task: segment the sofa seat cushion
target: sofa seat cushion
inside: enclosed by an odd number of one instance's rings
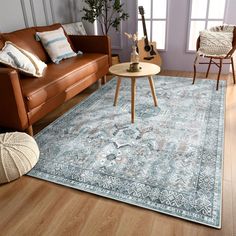
[[[107,66],[108,56],[103,54],[84,54],[84,55],[71,58],[63,61],[59,64],[50,63],[47,67],[43,76],[37,79],[33,78],[27,77],[26,76],[21,79],[22,91],[24,97],[29,111],[36,107],[46,102],[51,98],[63,92],[68,88],[73,85],[77,82],[84,79],[92,74],[96,74],[100,70]]]

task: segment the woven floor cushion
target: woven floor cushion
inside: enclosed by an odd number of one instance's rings
[[[18,178],[30,171],[34,167],[38,160],[39,156],[39,151],[38,146],[34,138],[25,133],[19,132],[12,132],[8,133],[0,134],[0,184],[3,183],[9,182]]]

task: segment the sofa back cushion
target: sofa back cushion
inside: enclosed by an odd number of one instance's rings
[[[43,47],[41,43],[41,42],[36,41],[35,34],[36,36],[36,32],[41,32],[55,30],[63,26],[60,25],[62,24],[52,24],[54,25],[38,27],[33,27],[15,31],[10,33],[4,33],[0,35],[0,49],[2,49],[6,41],[9,41],[15,44],[25,50],[39,57],[39,59],[46,63],[50,61],[50,59]]]
[[[37,42],[35,38],[36,31],[34,27],[30,28],[29,28],[16,31],[10,33],[6,33],[2,34],[2,39],[4,42],[9,41],[15,44],[25,50],[39,57],[39,59],[45,62],[49,61],[48,60],[48,57],[45,51],[40,42]]]
[[[4,41],[2,37],[2,34],[0,32],[0,49],[2,49],[3,48],[5,44],[4,45]]]

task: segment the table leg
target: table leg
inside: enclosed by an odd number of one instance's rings
[[[131,122],[134,123],[135,117],[135,101],[136,85],[136,78],[131,78],[131,84],[132,82],[131,91]]]
[[[148,77],[151,90],[154,102],[154,104],[156,107],[158,102],[157,101],[157,97],[156,96],[154,84],[152,76],[150,76]]]
[[[114,106],[118,105],[117,104],[118,96],[119,96],[119,92],[121,80],[120,76],[119,78],[118,76],[117,81],[116,89],[114,101]]]

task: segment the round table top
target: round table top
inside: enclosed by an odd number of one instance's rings
[[[160,71],[160,67],[154,64],[145,62],[141,62],[138,64],[142,67],[141,71],[137,72],[129,72],[128,73],[127,68],[128,70],[131,63],[129,62],[125,62],[127,63],[121,63],[114,65],[109,68],[109,72],[112,74],[123,77],[142,77],[151,76],[159,73]]]

